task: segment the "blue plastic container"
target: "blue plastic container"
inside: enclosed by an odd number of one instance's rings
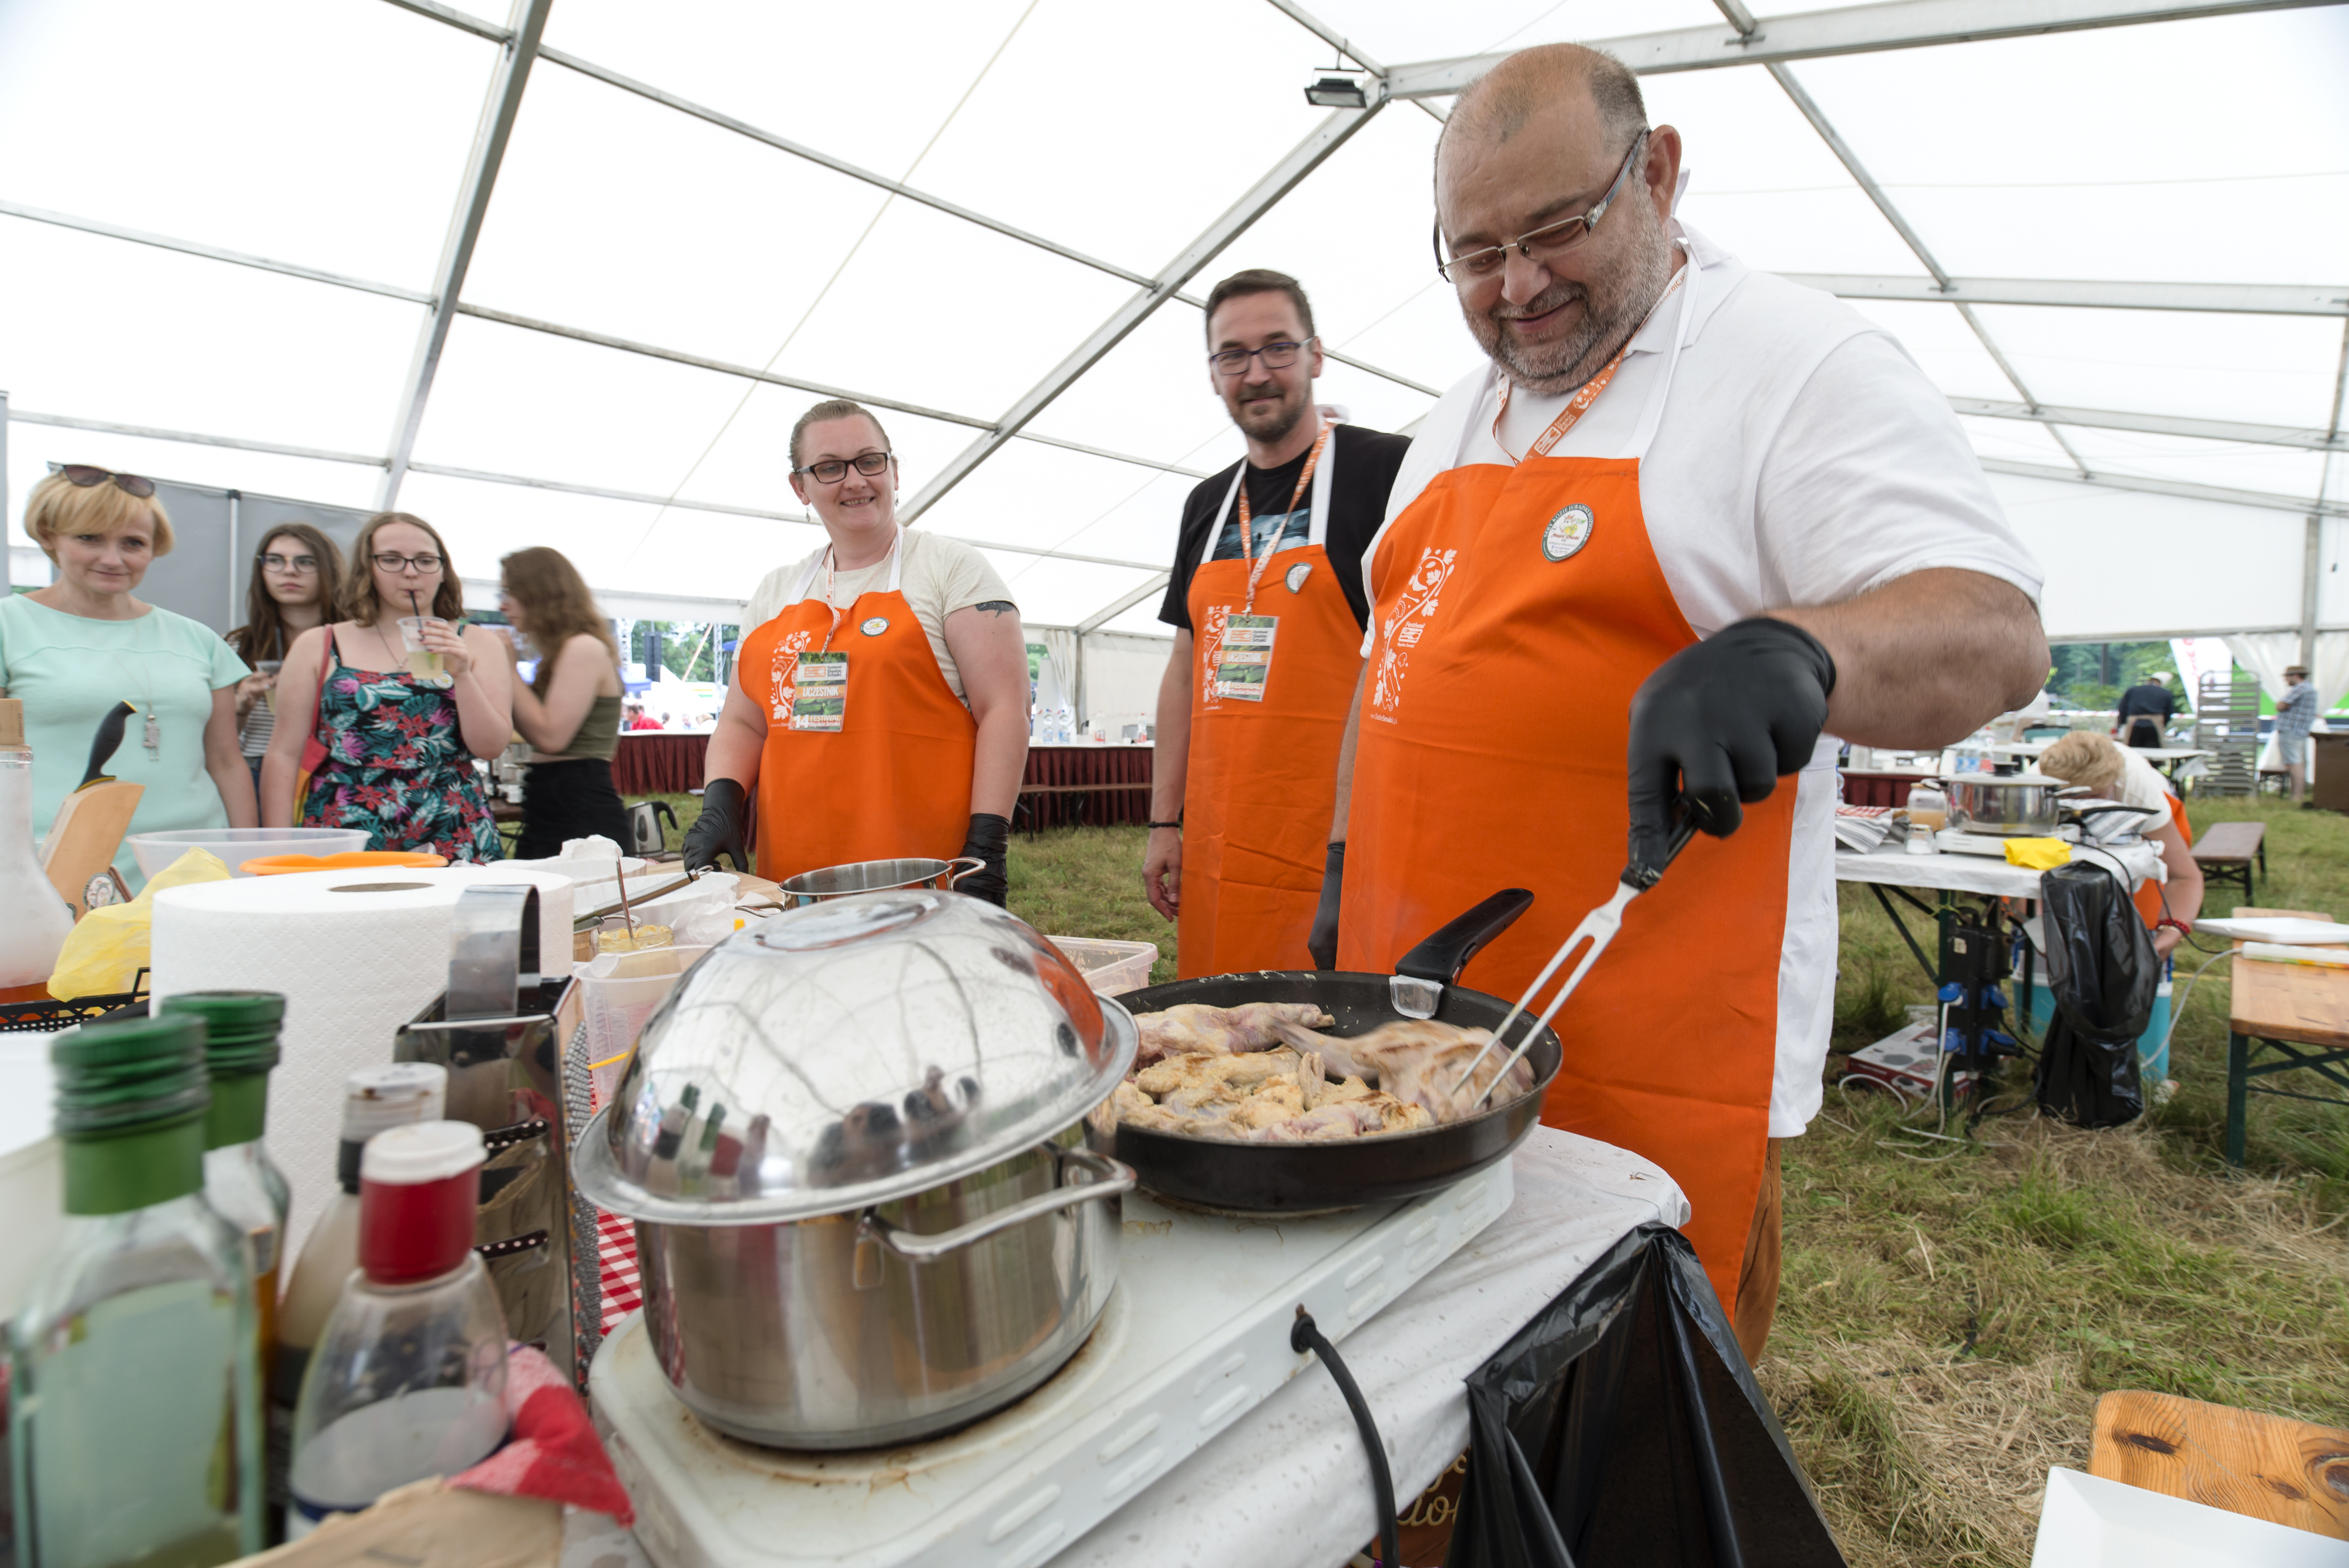
[[[2172,991],[2170,964],[2166,961],[2147,1026],[2137,1041],[2141,1078],[2147,1093],[2168,1077]],[[2034,978],[2031,991],[2031,1023],[2033,1033],[2042,1039],[2054,1012],[2054,995],[2043,981]]]

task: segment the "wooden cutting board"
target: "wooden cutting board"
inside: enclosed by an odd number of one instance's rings
[[[2102,1396],[2095,1415],[2089,1474],[2336,1539],[2349,1540],[2349,1430],[2146,1391],[2116,1391]]]
[[[103,779],[67,794],[55,818],[46,839],[42,868],[59,896],[72,908],[77,919],[88,912],[87,893],[90,879],[102,876],[114,858],[143,794],[143,785]]]

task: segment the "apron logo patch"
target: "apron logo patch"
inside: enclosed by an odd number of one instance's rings
[[[1381,641],[1367,701],[1374,715],[1391,721],[1400,703],[1402,684],[1409,667],[1409,651],[1419,644],[1436,613],[1441,591],[1459,564],[1457,550],[1427,546],[1406,583],[1380,617]]]
[[[1293,594],[1299,594],[1309,576],[1312,568],[1311,562],[1295,564],[1288,569],[1284,579],[1288,590]]]
[[[1594,516],[1589,507],[1579,503],[1565,507],[1551,518],[1543,534],[1541,546],[1545,558],[1553,563],[1561,562],[1579,552],[1588,542],[1594,527]]]
[[[887,630],[890,623],[886,618],[879,617],[872,617],[862,622],[859,628],[863,635],[869,637],[878,637]]]

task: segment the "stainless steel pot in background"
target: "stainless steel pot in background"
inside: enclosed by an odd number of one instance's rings
[[[1132,1065],[1137,1030],[1124,1009],[1095,997],[1052,944],[999,909],[950,893],[917,890],[839,898],[778,915],[712,949],[647,1022],[625,1080],[574,1154],[576,1182],[596,1203],[636,1220],[647,1332],[678,1398],[715,1428],[754,1442],[799,1449],[864,1448],[927,1437],[977,1418],[1033,1389],[1082,1345],[1113,1290],[1126,1168],[1085,1146],[1084,1121]]]
[[[781,900],[786,909],[863,893],[924,888],[949,889],[965,877],[984,867],[985,861],[963,856],[948,861],[927,858],[899,858],[853,863],[802,873],[781,881]]]
[[[2064,817],[2062,801],[2066,797],[2085,795],[2087,791],[2049,775],[2031,772],[2013,774],[1959,774],[1936,781],[1946,794],[1950,826],[1976,834],[1998,836],[2052,836]]]

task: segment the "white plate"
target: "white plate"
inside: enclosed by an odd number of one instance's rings
[[[2349,927],[2336,922],[2293,918],[2257,917],[2230,919],[2198,919],[2194,923],[2196,933],[2223,938],[2286,945],[2349,945]]]

